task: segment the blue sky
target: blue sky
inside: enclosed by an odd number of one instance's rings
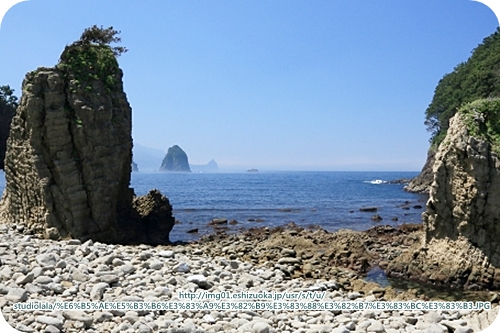
[[[188,153],[191,164],[203,164],[214,158],[224,169],[315,170],[358,170],[419,171],[425,160],[429,136],[424,125],[424,114],[439,79],[469,57],[472,50],[497,28],[498,21],[493,12],[483,4],[467,0],[357,0],[221,1],[164,0],[150,1],[122,0],[33,0],[17,4],[8,11],[2,22],[0,33],[0,84],[10,84],[19,96],[24,75],[40,66],[54,66],[65,46],[78,39],[84,29],[92,25],[112,26],[121,32],[122,44],[130,50],[118,59],[124,74],[124,88],[133,110],[133,139],[141,145],[164,150],[176,143]]]

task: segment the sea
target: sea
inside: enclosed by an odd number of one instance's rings
[[[133,172],[131,178],[131,185],[137,195],[144,195],[151,189],[156,188],[169,198],[177,222],[170,234],[170,241],[193,241],[204,235],[217,232],[209,222],[217,217],[236,222],[224,226],[227,233],[235,233],[256,227],[274,227],[287,225],[292,222],[306,228],[320,227],[329,231],[335,231],[341,229],[366,230],[375,225],[400,225],[404,223],[421,223],[421,215],[425,207],[426,195],[409,193],[403,190],[404,185],[391,183],[392,180],[415,177],[419,172],[285,172],[271,171],[245,172],[194,173],[151,173]],[[0,190],[2,193],[5,186],[4,172],[0,171]],[[377,207],[377,212],[359,211],[365,207]],[[371,219],[374,214],[380,215],[381,221],[376,222]]]

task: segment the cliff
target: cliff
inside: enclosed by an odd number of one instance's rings
[[[482,98],[500,97],[500,27],[493,34],[484,39],[482,43],[474,49],[470,58],[466,61],[456,66],[452,72],[443,76],[436,86],[433,98],[425,113],[426,117],[425,123],[428,129],[432,134],[428,157],[420,175],[405,188],[411,192],[428,192],[432,181],[432,175],[433,155],[444,138],[448,129],[450,120],[461,106]]]
[[[168,149],[167,153],[160,167],[160,171],[181,172],[191,172],[189,165],[187,154],[176,144]]]
[[[421,245],[402,255],[388,267],[389,275],[414,279],[430,283],[470,289],[493,288],[500,288],[500,105],[500,99],[481,99],[466,105],[452,118],[446,136],[439,146],[433,167],[433,179],[425,212],[423,214],[424,234]]]
[[[116,58],[116,51],[101,41],[88,40],[88,34],[100,33],[96,26],[85,31],[80,40],[66,47],[57,66],[53,68],[40,68],[27,74],[23,82],[20,104],[12,121],[5,161],[6,186],[0,205],[0,213],[3,220],[16,224],[27,232],[54,239],[66,238],[91,239],[104,242],[133,243],[159,243],[168,242],[168,235],[174,223],[172,215],[161,221],[151,222],[145,211],[154,212],[155,209],[135,209],[133,189],[129,188],[132,160],[131,109],[123,90],[122,73]],[[172,211],[168,199],[155,192],[150,192],[149,198],[165,207],[157,207],[156,211]],[[113,33],[108,29],[103,32]]]

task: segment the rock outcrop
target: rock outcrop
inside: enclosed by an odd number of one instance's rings
[[[131,165],[133,173],[134,172],[138,172],[139,170],[137,163],[136,163],[132,161],[132,165]]]
[[[168,149],[167,153],[160,167],[160,171],[181,172],[191,172],[189,165],[187,154],[176,144]]]
[[[414,193],[429,193],[433,180],[433,167],[435,160],[436,148],[431,147],[428,152],[426,161],[419,175],[410,181],[408,185],[403,188],[407,191]]]
[[[174,222],[167,198],[158,199],[158,193],[152,194],[152,202],[161,206],[152,209],[136,211],[133,204],[134,192],[129,186],[132,160],[131,109],[123,91],[122,72],[118,65],[115,54],[109,46],[98,43],[83,42],[82,39],[66,47],[57,66],[53,68],[40,68],[27,74],[23,84],[21,101],[12,122],[5,161],[6,186],[0,205],[1,218],[16,224],[27,233],[32,233],[55,239],[65,238],[90,239],[103,242],[130,243],[148,242],[154,238],[156,243],[168,242],[168,233],[162,234],[151,228],[149,220],[163,218],[162,223],[156,222],[151,225],[165,224],[161,231],[171,230]]]
[[[422,244],[403,255],[388,267],[389,275],[403,277],[460,288],[476,289],[487,288],[500,288],[500,124],[500,99],[477,100],[465,106],[452,118],[446,137],[440,145],[436,154],[433,170],[434,176],[429,198],[423,218],[425,236]]]

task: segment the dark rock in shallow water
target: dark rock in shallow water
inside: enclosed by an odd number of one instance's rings
[[[378,222],[383,220],[383,219],[380,215],[376,214],[372,216],[371,219],[373,221]]]
[[[214,218],[216,219],[211,219],[213,220],[209,222],[208,225],[218,225],[227,224],[228,222],[229,221],[225,218]]]
[[[412,180],[412,178],[400,178],[402,179],[398,179],[387,181],[387,184],[402,184],[404,185],[410,183]]]
[[[375,212],[379,209],[376,207],[363,207],[359,209],[361,212]]]

